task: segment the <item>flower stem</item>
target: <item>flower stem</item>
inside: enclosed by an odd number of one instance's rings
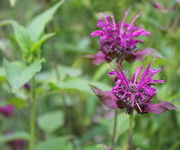
[[[133,111],[129,116],[129,129],[128,142],[128,150],[133,150],[133,130],[134,118]]]
[[[30,139],[29,150],[35,150],[35,132],[36,128],[35,130],[36,116],[36,93],[35,84],[35,80],[33,76],[32,83],[32,89],[31,93],[32,92],[31,107],[31,111],[30,126]]]
[[[113,129],[112,142],[112,146],[114,146],[116,136],[117,122],[118,110],[116,108],[115,112],[114,121]]]

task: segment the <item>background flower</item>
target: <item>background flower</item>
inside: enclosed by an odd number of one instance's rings
[[[1,107],[0,108],[0,113],[4,115],[5,116],[12,116],[14,113],[15,107],[13,105],[9,104],[6,105]]]

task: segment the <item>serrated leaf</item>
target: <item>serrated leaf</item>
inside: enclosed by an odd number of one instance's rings
[[[28,33],[26,29],[22,26],[16,22],[14,21],[12,21],[11,24],[13,28],[15,37],[17,42],[21,49],[21,50],[25,52],[30,50],[31,46],[32,46],[32,42]]]
[[[17,131],[12,133],[11,133],[7,135],[0,135],[0,143],[6,143],[11,141],[19,139],[17,140],[29,140],[29,134],[23,131]]]
[[[48,23],[49,22],[50,22],[53,17],[54,14],[61,5],[65,0],[62,0],[59,2],[54,6],[38,16],[30,22],[28,26],[27,25],[27,29],[31,38],[31,40],[35,41],[34,42],[38,40],[42,34],[45,28],[45,27]]]
[[[54,111],[56,112],[50,112],[43,115],[38,118],[38,124],[40,128],[46,132],[51,133],[53,132],[64,124],[64,116],[63,112],[59,111]]]
[[[4,66],[8,82],[10,83],[12,90],[13,91],[14,91],[20,88],[21,87],[30,80],[31,80],[31,79],[35,74],[36,73],[40,71],[41,69],[41,65],[42,61],[40,60],[36,61],[32,64],[28,66],[27,66],[21,62],[9,62],[9,61],[5,59],[3,62],[3,66]]]
[[[49,139],[43,142],[41,142],[36,146],[36,150],[71,150],[72,148],[72,147],[68,140],[69,140],[69,137],[52,137],[54,138],[49,138]]]

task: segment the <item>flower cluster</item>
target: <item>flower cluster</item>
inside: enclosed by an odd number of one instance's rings
[[[114,76],[115,76],[115,80],[116,84],[112,89],[112,90],[107,92],[99,89],[93,86],[92,85],[92,89],[94,92],[106,106],[113,109],[120,108],[122,109],[125,108],[129,114],[134,110],[135,110],[139,113],[143,114],[144,113],[154,113],[158,114],[164,112],[168,110],[174,110],[175,106],[172,104],[168,102],[163,102],[158,104],[154,104],[152,103],[152,99],[156,94],[156,88],[152,87],[157,83],[162,83],[165,81],[163,80],[157,80],[153,79],[153,76],[161,71],[160,69],[152,69],[151,66],[153,64],[149,64],[142,74],[141,74],[143,67],[139,66],[136,71],[132,78],[128,79],[123,71],[120,67],[120,71],[115,70],[109,73],[109,75]]]
[[[104,62],[110,62],[114,59],[118,69],[113,69],[113,71],[109,72],[109,76],[113,76],[115,84],[113,88],[109,91],[104,91],[92,85],[90,85],[94,93],[100,100],[104,105],[111,109],[125,109],[128,114],[130,114],[129,139],[128,137],[128,149],[132,149],[132,144],[133,112],[135,111],[139,114],[152,113],[159,114],[169,110],[174,110],[177,108],[171,103],[166,101],[156,104],[152,103],[153,97],[157,94],[157,90],[154,86],[158,83],[164,83],[164,80],[158,80],[153,77],[157,74],[162,70],[160,68],[156,69],[152,68],[152,63],[150,63],[144,70],[143,66],[139,66],[136,70],[133,76],[130,78],[127,77],[124,70],[121,67],[122,62],[125,60],[129,62],[140,59],[145,55],[149,55],[150,54],[155,57],[159,57],[162,56],[152,48],[147,48],[142,51],[137,51],[138,49],[137,45],[143,42],[143,40],[137,38],[140,36],[150,36],[151,33],[139,26],[135,26],[135,21],[139,18],[140,14],[136,15],[130,23],[126,22],[128,14],[128,10],[125,14],[123,19],[120,23],[115,20],[113,16],[104,15],[103,18],[99,19],[97,25],[102,30],[97,30],[90,34],[93,37],[99,37],[100,51],[95,55],[88,55],[87,57],[92,59],[95,64],[98,64]],[[155,3],[154,6],[159,9],[164,10],[164,9],[159,3]],[[107,150],[112,150],[114,149],[105,145],[103,147]],[[115,115],[114,128],[115,130],[117,113]],[[116,135],[114,133],[113,137]]]
[[[95,64],[98,64],[105,61],[109,62],[110,61],[115,58],[116,60],[121,61],[125,59],[126,60],[130,62],[130,61],[141,58],[143,56],[142,55],[146,54],[146,51],[137,52],[137,44],[143,42],[143,40],[137,39],[137,37],[142,36],[150,36],[151,34],[150,32],[143,29],[142,27],[134,25],[135,21],[139,18],[140,15],[135,16],[133,20],[128,24],[126,21],[128,14],[128,12],[126,12],[124,17],[120,24],[117,20],[115,20],[113,16],[109,16],[105,15],[100,19],[98,20],[97,27],[102,28],[101,30],[97,30],[90,34],[93,37],[99,36],[100,48],[100,52],[95,55],[89,55],[89,58],[92,58]]]

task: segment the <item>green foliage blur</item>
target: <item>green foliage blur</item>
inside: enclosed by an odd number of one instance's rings
[[[155,60],[154,67],[163,67],[163,71],[158,77],[166,81],[164,84],[158,85],[158,95],[153,99],[155,103],[162,101],[167,101],[171,102],[178,108],[177,111],[170,111],[159,115],[151,114],[136,115],[135,119],[134,140],[135,150],[180,150],[180,115],[179,111],[180,105],[180,35],[180,2],[173,0],[166,1],[160,0],[155,2],[160,2],[164,7],[163,11],[152,6],[155,1],[147,0],[66,0],[55,12],[51,20],[42,33],[38,33],[39,31],[38,27],[31,30],[32,36],[36,40],[27,45],[19,45],[15,32],[19,29],[16,23],[10,23],[6,25],[2,25],[7,20],[15,20],[24,28],[30,24],[31,20],[46,10],[54,6],[59,0],[0,0],[0,107],[10,103],[15,106],[16,110],[13,116],[9,117],[0,115],[0,150],[10,150],[9,142],[14,139],[29,139],[29,125],[30,111],[29,107],[30,91],[22,87],[26,83],[32,85],[30,80],[35,73],[37,73],[35,77],[37,84],[36,88],[37,102],[36,134],[37,138],[36,147],[37,150],[104,150],[102,143],[111,146],[111,142],[113,126],[113,117],[114,111],[105,107],[91,91],[88,84],[92,84],[104,90],[109,90],[113,84],[112,79],[106,75],[111,69],[109,65],[104,63],[98,66],[83,57],[88,54],[95,54],[99,47],[97,38],[91,38],[90,33],[96,30],[96,23],[101,13],[106,13],[113,14],[117,20],[121,20],[126,10],[130,10],[129,22],[137,13],[141,12],[141,16],[136,23],[152,33],[152,37],[146,37],[144,43],[138,48],[154,48],[162,55],[162,59]],[[117,150],[127,150],[127,139],[129,122],[128,117],[124,110],[118,110],[117,140],[114,146]],[[138,61],[132,64],[122,63],[130,77],[138,65],[147,65],[153,58],[149,57],[142,62]],[[26,49],[30,45],[32,53],[28,53]],[[6,133],[13,133],[7,137]],[[33,61],[33,65],[28,63]],[[21,74],[23,78],[18,78]],[[39,60],[33,60],[34,57]],[[21,38],[22,41],[27,39]]]

